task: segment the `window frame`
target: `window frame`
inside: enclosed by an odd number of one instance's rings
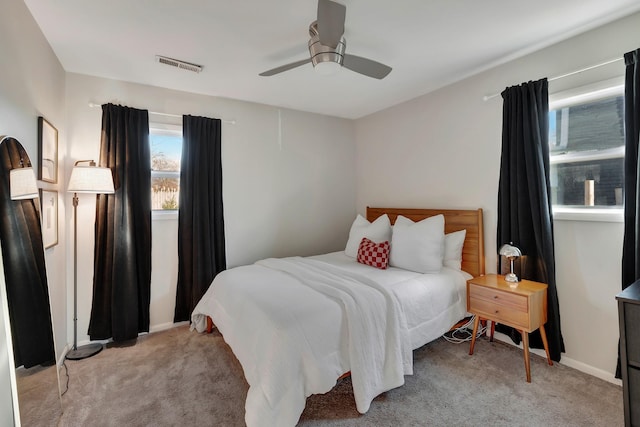
[[[183,129],[182,125],[154,122],[149,122],[149,134],[162,135],[177,136],[183,139]],[[178,220],[178,209],[172,210],[166,210],[160,209],[156,210],[152,209],[151,212],[152,216],[152,220]],[[175,178],[180,179],[180,171],[173,172],[169,171],[157,171],[151,170],[151,179],[156,178]]]
[[[606,98],[615,95],[624,95],[624,75],[614,78],[554,93],[549,95],[549,111]],[[568,207],[561,205],[552,205],[553,220],[585,221],[624,222],[624,206],[600,207]],[[587,159],[594,160],[600,160],[624,157],[624,146],[616,148],[603,150],[596,154],[592,152],[568,153],[549,155],[550,164],[579,162]]]

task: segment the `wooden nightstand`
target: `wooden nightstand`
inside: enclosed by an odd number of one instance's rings
[[[528,332],[529,333],[539,329],[549,365],[553,364],[549,355],[548,344],[544,325],[547,320],[547,284],[522,279],[513,289],[503,276],[490,274],[470,279],[467,283],[467,311],[475,315],[474,328],[469,354],[473,354],[478,326],[481,319],[510,326],[520,331],[522,335],[527,382],[531,382]],[[493,339],[493,325],[490,338]]]

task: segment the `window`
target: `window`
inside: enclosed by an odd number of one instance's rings
[[[179,198],[180,171],[182,144],[182,134],[181,127],[177,126],[159,125],[152,125],[150,128],[150,134],[149,136],[151,159],[152,210],[156,211],[165,210],[177,210]]]
[[[550,174],[551,194],[554,213],[564,207],[589,211],[617,208],[622,208],[622,195],[624,159],[624,105],[623,88],[620,84],[605,88],[584,92],[576,96],[566,97],[550,103],[549,122]]]

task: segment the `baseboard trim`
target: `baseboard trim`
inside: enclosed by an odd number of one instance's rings
[[[177,322],[175,323],[171,322],[167,322],[162,324],[154,325],[150,327],[150,333],[158,332],[189,324],[189,321],[180,321],[182,322]]]
[[[189,321],[176,322],[178,323],[168,322],[164,323],[150,326],[150,331],[147,333],[145,332],[138,335],[141,336],[151,333],[158,332],[189,324]],[[100,343],[104,345],[111,343],[113,339],[107,339],[105,340],[84,340],[77,343],[78,347],[92,343]],[[65,347],[62,354],[61,359],[58,363],[60,366],[64,361],[67,353],[71,347],[71,345],[69,342]]]
[[[69,344],[66,344],[62,351],[60,358],[58,359],[56,364],[58,368],[59,369],[62,365],[66,359],[66,355],[68,352],[70,348]]]
[[[577,370],[616,385],[622,386],[621,380],[616,378],[614,374],[592,366],[568,357],[563,353],[560,364]],[[495,339],[518,348],[522,349],[522,343],[517,345],[506,335],[496,331],[493,338]],[[530,348],[530,352],[540,356],[546,359],[546,354],[544,349],[540,349]]]
[[[599,369],[563,355],[560,363],[564,365],[575,369],[606,381],[611,383],[622,387],[622,380],[615,378],[615,375],[609,372]]]

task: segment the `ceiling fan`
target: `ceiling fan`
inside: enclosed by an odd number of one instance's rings
[[[385,77],[391,72],[392,68],[381,63],[355,55],[346,54],[346,41],[343,35],[346,12],[346,6],[330,0],[319,0],[318,5],[317,20],[311,23],[309,27],[309,33],[311,38],[308,43],[310,58],[283,65],[261,73],[260,76],[271,76],[300,66],[310,62],[313,64],[315,70],[322,73],[328,74],[342,67],[373,78],[380,79]]]

